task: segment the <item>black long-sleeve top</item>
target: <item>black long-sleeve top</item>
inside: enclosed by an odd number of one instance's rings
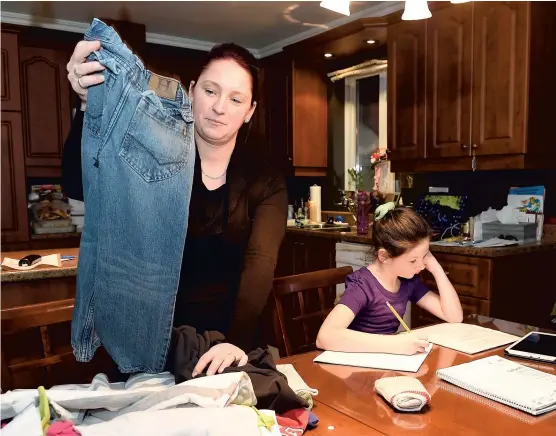
[[[208,330],[217,330],[223,333],[229,341],[247,350],[253,347],[259,321],[270,292],[279,249],[285,233],[288,198],[284,179],[262,159],[256,157],[242,144],[236,146],[229,164],[226,183],[218,189],[209,191],[202,182],[200,166],[200,160],[197,155],[189,213],[188,230],[185,243],[174,317],[174,326],[189,325],[201,332]],[[83,124],[83,112],[77,111],[68,137],[64,146],[62,168],[64,190],[71,199],[83,200],[83,192],[81,162],[81,140]]]

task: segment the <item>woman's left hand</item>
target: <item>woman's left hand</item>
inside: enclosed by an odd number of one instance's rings
[[[232,344],[228,343],[222,343],[212,347],[208,352],[201,356],[192,374],[194,377],[202,372],[210,362],[210,366],[206,372],[209,376],[217,373],[222,373],[224,369],[237,362],[237,366],[243,366],[248,362],[248,357],[244,351]]]

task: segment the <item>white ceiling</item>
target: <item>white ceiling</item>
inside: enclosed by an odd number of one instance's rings
[[[146,25],[148,42],[205,50],[210,49],[215,43],[232,41],[250,48],[257,56],[262,57],[280,51],[282,47],[362,17],[373,17],[382,16],[403,8],[403,1],[352,1],[350,5],[351,15],[347,17],[319,6],[320,1],[302,1],[158,1],[1,1],[1,21],[14,24],[39,26],[48,28],[83,33],[94,17],[128,20]]]

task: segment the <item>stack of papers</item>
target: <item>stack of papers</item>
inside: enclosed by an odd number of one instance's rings
[[[474,354],[495,348],[512,343],[520,339],[519,337],[495,330],[482,327],[476,325],[457,323],[444,323],[419,329],[414,331],[427,337],[429,341],[435,344],[469,354]]]

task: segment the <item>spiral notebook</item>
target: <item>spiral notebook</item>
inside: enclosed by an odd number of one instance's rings
[[[469,391],[534,415],[539,415],[556,409],[556,376],[517,363],[498,356],[491,356],[479,360],[439,370],[435,373],[439,378]]]

